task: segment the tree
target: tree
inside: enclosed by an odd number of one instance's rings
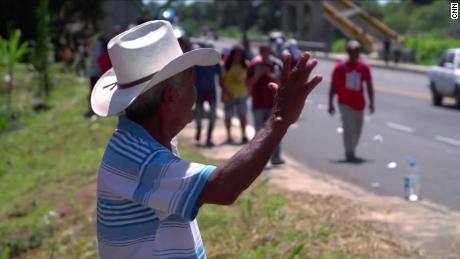
[[[35,68],[40,74],[40,86],[39,93],[42,95],[49,96],[51,88],[51,83],[49,71],[49,64],[48,57],[50,53],[50,20],[48,8],[49,6],[49,0],[40,0],[36,13],[37,15],[37,39],[35,43],[33,59],[33,64]]]
[[[51,29],[56,38],[62,35],[67,24],[79,21],[84,23],[88,29],[96,30],[99,20],[104,18],[104,13],[102,7],[102,3],[107,0],[53,0],[49,2],[49,12]],[[0,35],[5,36],[10,31],[10,27],[19,28],[22,32],[22,37],[26,40],[34,40],[37,36],[36,11],[41,0],[2,0],[0,11]]]
[[[435,1],[433,0],[412,0],[413,3],[421,5],[429,5],[433,3]]]
[[[0,36],[0,64],[7,67],[7,77],[8,81],[7,98],[7,109],[9,110],[11,106],[12,93],[14,84],[14,72],[16,64],[28,53],[28,43],[24,42],[20,43],[21,34],[20,30],[14,30],[10,35],[8,40],[4,39]]]

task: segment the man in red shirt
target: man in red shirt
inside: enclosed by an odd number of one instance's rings
[[[283,65],[281,61],[275,58],[271,55],[271,51],[267,44],[259,47],[260,56],[256,56],[251,62],[247,70],[246,86],[247,85],[252,98],[252,107],[256,132],[257,131],[262,128],[265,122],[269,119],[274,105],[275,95],[275,91],[269,88],[269,83],[274,83],[278,84]],[[281,148],[280,145],[273,151],[271,158],[272,165],[279,165],[284,163],[284,161],[281,157]]]
[[[371,114],[374,113],[374,93],[370,68],[366,63],[359,59],[361,48],[360,42],[355,41],[350,41],[347,45],[348,60],[342,61],[337,63],[333,71],[329,95],[329,107],[328,111],[332,116],[335,112],[335,108],[333,103],[334,95],[338,95],[339,108],[341,115],[343,127],[343,138],[345,150],[345,157],[348,162],[359,162],[363,160],[356,157],[355,150],[358,144],[363,123],[363,112],[365,107],[364,88],[364,82],[367,87],[367,93],[369,101],[369,109]]]

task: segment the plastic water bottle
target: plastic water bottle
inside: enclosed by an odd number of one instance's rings
[[[420,177],[418,174],[418,167],[415,159],[409,158],[408,160],[407,158],[408,166],[408,173],[404,178],[405,199],[409,200],[410,201],[417,201],[421,199],[421,194]]]

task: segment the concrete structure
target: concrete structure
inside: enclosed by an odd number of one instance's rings
[[[375,52],[382,48],[382,42],[386,40],[394,42],[396,46],[401,43],[402,37],[359,7],[354,1],[350,0],[282,0],[282,27],[285,34],[293,34],[295,38],[300,40],[315,41],[321,41],[329,44],[332,40],[333,26],[341,31],[347,38],[357,40],[361,42],[368,51]]]
[[[286,35],[291,34],[296,38],[300,40],[329,42],[332,37],[332,31],[333,27],[325,20],[322,5],[322,1],[312,1],[286,0],[282,0],[282,27],[283,31]]]

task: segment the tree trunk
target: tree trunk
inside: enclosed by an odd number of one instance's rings
[[[48,69],[46,68],[43,74],[43,80],[45,93],[45,97],[48,97],[50,93],[50,85],[48,71],[45,71]]]
[[[11,71],[8,72],[9,79],[8,84],[7,101],[7,109],[9,112],[11,105],[12,96],[13,84],[13,75]]]

